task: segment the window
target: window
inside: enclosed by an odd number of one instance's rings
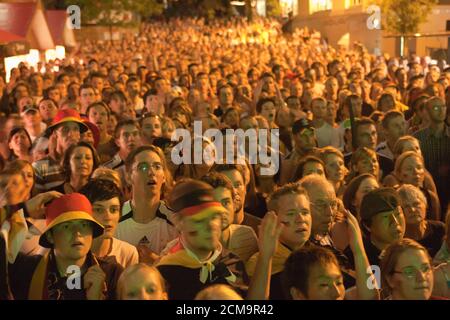
[[[354,6],[360,5],[362,4],[362,0],[345,0],[345,9],[348,9]]]
[[[312,14],[319,11],[331,10],[332,8],[332,0],[310,0],[309,4],[309,8],[310,14]]]

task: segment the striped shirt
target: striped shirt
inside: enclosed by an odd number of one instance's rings
[[[445,209],[450,198],[450,190],[449,186],[450,176],[450,127],[446,126],[441,137],[435,136],[430,128],[426,128],[418,131],[414,135],[419,141],[426,168],[430,173],[434,179],[437,189],[439,198],[441,202],[441,206],[445,211]],[[445,219],[445,215],[442,215],[442,219]]]
[[[49,156],[32,163],[32,165],[35,171],[36,179],[35,183],[37,191],[42,192],[48,191],[64,183],[65,179],[63,168],[60,163]]]

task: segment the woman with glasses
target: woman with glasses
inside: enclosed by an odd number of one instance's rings
[[[440,299],[433,296],[434,278],[434,273],[431,263],[431,259],[426,249],[414,240],[406,238],[390,245],[383,254],[381,262],[382,291],[386,299],[393,300],[429,300]]]

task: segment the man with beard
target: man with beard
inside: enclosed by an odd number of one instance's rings
[[[127,173],[127,179],[131,185],[131,200],[125,203],[122,210],[122,215],[116,233],[117,238],[138,247],[139,258],[141,262],[154,262],[168,242],[176,238],[178,233],[170,219],[170,211],[168,211],[161,199],[162,194],[171,183],[171,176],[167,169],[164,155],[160,149],[154,146],[144,145],[132,151],[127,157],[125,162]]]
[[[130,153],[132,151],[138,147],[142,144],[141,138],[141,134],[139,124],[134,120],[121,120],[117,125],[115,129],[114,136],[115,142],[119,150],[114,157],[103,165],[104,167],[118,171],[121,177],[122,185],[125,186],[126,184],[125,160]]]
[[[88,128],[82,121],[78,112],[72,109],[65,109],[63,110],[59,110],[54,119],[52,125],[47,128],[45,135],[50,138],[49,153],[46,157],[33,163],[36,176],[36,189],[41,192],[49,190],[63,183],[65,179],[61,160],[65,152],[70,146],[79,142],[80,138],[80,134],[88,130]]]

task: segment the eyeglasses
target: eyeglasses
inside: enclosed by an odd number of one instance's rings
[[[401,271],[395,271],[394,269],[393,273],[397,273],[401,274],[407,278],[409,279],[413,279],[416,278],[418,272],[420,272],[424,275],[428,275],[432,270],[432,268],[430,264],[425,264],[427,265],[424,265],[419,269],[416,268],[411,266],[403,268]]]
[[[321,211],[325,211],[329,206],[333,211],[338,209],[338,202],[336,201],[331,201],[333,202],[328,202],[312,203],[311,205],[317,209]]]
[[[162,164],[157,162],[152,163],[150,164],[146,162],[140,162],[136,167],[137,170],[142,173],[147,173],[150,169],[151,168],[156,171],[162,170],[163,168]]]
[[[444,109],[448,108],[447,107],[447,106],[443,104],[441,105],[436,105],[432,107],[432,110],[437,111]]]

